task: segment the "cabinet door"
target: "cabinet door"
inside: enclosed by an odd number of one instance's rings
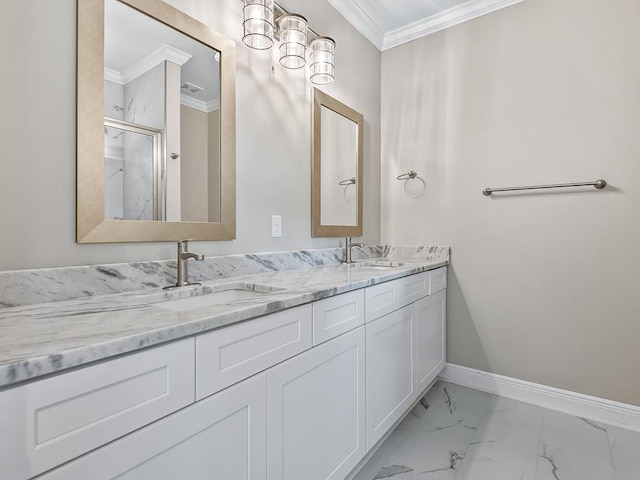
[[[194,402],[194,339],[187,339],[134,353],[26,384],[0,393],[0,438],[6,431],[12,440],[5,449],[0,440],[0,477],[14,480],[30,478],[108,443],[170,414]]]
[[[265,480],[266,470],[266,374],[261,374],[236,385],[65,465],[38,478],[44,480],[165,480],[187,479],[192,480]]]
[[[365,376],[364,326],[329,341],[275,367],[267,372],[267,401],[268,423],[267,448],[268,480],[342,480],[365,455],[365,421],[364,404]]]
[[[415,303],[415,358],[414,367],[416,383],[416,396],[420,395],[436,377],[445,366],[446,358],[446,290],[442,290],[433,295],[422,299]]]
[[[409,408],[415,398],[415,386],[412,365],[414,342],[414,305],[410,305],[369,323],[366,324],[366,405],[367,427],[367,449],[372,448],[377,442]]]

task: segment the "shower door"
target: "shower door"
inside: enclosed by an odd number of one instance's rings
[[[109,118],[105,118],[105,218],[110,219],[137,220],[164,220],[162,161],[162,130]]]

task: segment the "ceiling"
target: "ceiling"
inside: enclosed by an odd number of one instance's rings
[[[160,49],[168,46],[172,51],[185,56],[181,61],[181,85],[189,83],[202,89],[195,91],[184,88],[181,92],[183,103],[206,112],[219,108],[219,56],[215,50],[185,35],[118,1],[109,0],[105,2],[105,60],[106,74],[110,73],[109,79],[118,83],[125,83],[153,67],[166,58],[158,54]],[[122,77],[120,81],[116,80],[118,74]]]
[[[381,51],[391,48],[449,27],[515,4],[524,0],[328,0],[332,5],[358,30]]]

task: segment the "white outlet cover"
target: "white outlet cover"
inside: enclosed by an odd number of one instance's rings
[[[272,215],[272,238],[278,238],[282,237],[282,217],[279,215]]]

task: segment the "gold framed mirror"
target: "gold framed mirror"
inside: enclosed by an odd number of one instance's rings
[[[313,89],[312,134],[312,237],[362,237],[363,227],[363,115],[319,90]]]
[[[77,243],[178,241],[183,239],[204,240],[233,240],[236,232],[235,103],[235,43],[184,13],[159,0],[78,0],[77,66]]]

